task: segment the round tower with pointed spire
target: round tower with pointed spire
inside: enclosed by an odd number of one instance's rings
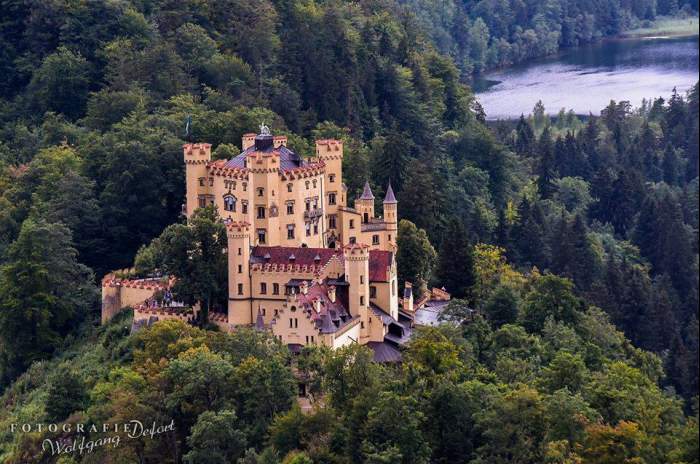
[[[383,203],[384,222],[386,223],[386,229],[388,232],[388,240],[392,245],[395,244],[398,227],[398,214],[397,209],[398,203],[391,185],[389,183]]]
[[[355,208],[361,215],[362,219],[362,223],[367,223],[374,218],[374,202],[375,198],[370,187],[369,182],[366,182],[364,186],[363,192],[361,196],[355,200]]]

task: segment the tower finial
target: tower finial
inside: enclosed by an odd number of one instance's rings
[[[260,135],[264,135],[267,136],[271,135],[270,129],[263,121],[260,126]]]
[[[368,181],[367,180],[364,186],[363,191],[363,192],[360,198],[360,199],[365,200],[374,200],[374,196],[371,189],[370,185]]]
[[[398,202],[397,201],[390,183],[389,182],[385,197],[383,201],[384,204],[395,204]]]

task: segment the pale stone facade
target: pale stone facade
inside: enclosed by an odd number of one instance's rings
[[[314,157],[305,160],[287,147],[287,137],[273,137],[268,131],[258,134],[243,135],[241,154],[229,160],[211,160],[211,144],[190,143],[183,146],[187,189],[183,211],[188,218],[200,207],[214,205],[227,225],[229,298],[227,314],[211,315],[220,327],[233,330],[238,326],[254,326],[261,330],[268,330],[293,349],[315,344],[337,347],[353,343],[368,344],[390,354],[409,337],[412,315],[400,305],[395,256],[398,225],[397,202],[390,185],[383,203],[384,218],[375,216],[375,200],[368,183],[352,208],[347,205],[346,188],[342,181],[343,143],[337,140],[318,140]],[[143,302],[152,296],[155,291],[138,291],[116,297],[114,288],[103,283],[103,321],[111,317],[119,306],[133,305],[139,318],[147,318],[154,309],[144,307]]]

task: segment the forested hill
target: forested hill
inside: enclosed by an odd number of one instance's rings
[[[416,13],[416,19],[438,50],[453,57],[458,66],[467,73],[478,72],[491,67],[505,66],[535,57],[551,54],[564,47],[571,47],[593,42],[649,23],[659,15],[676,15],[680,12],[687,13],[698,12],[698,0],[677,1],[673,0],[602,0],[451,0],[436,2],[428,0],[399,0]]]
[[[697,9],[697,3],[672,0],[424,1],[223,0],[69,1],[4,1],[0,10],[0,291],[0,461],[32,462],[44,437],[6,434],[11,421],[116,420],[134,414],[146,420],[176,418],[178,432],[167,440],[138,441],[119,449],[114,461],[173,462],[216,462],[279,463],[288,452],[287,462],[508,463],[697,462],[698,319],[698,86],[685,95],[674,92],[633,109],[622,97],[585,121],[570,113],[551,120],[538,104],[529,118],[486,126],[484,114],[464,80],[473,71],[519,60],[616,33],[657,15]],[[344,176],[352,200],[368,178],[378,199],[390,180],[399,200],[398,275],[420,293],[430,284],[444,285],[454,297],[449,313],[468,323],[419,331],[398,368],[371,364],[371,353],[358,346],[334,353],[310,349],[300,366],[327,407],[308,417],[291,407],[295,396],[287,349],[258,333],[223,334],[171,323],[128,336],[128,315],[98,330],[98,279],[109,270],[131,266],[138,250],[180,218],[184,189],[182,150],[186,117],[192,119],[194,140],[211,142],[217,159],[237,155],[242,135],[265,122],[303,156],[311,154],[314,138],[343,138],[345,147]],[[200,394],[215,388],[216,402]],[[106,462],[104,453],[84,461]]]

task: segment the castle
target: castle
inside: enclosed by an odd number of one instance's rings
[[[412,318],[412,298],[399,298],[396,261],[398,220],[396,199],[389,184],[383,203],[383,219],[375,216],[375,198],[368,183],[352,208],[347,205],[347,189],[342,181],[343,142],[338,140],[317,140],[314,157],[306,160],[287,147],[287,137],[273,135],[262,125],[260,134],[245,134],[242,139],[242,153],[229,160],[211,160],[211,144],[190,143],[183,145],[187,193],[183,211],[189,218],[197,208],[215,205],[227,228],[229,297],[227,315],[215,315],[211,320],[227,330],[240,326],[254,326],[260,330],[269,330],[292,350],[311,344],[322,344],[333,348],[353,343],[367,344],[387,359],[397,356],[395,348],[409,337]],[[128,298],[124,289],[138,287],[142,293],[146,285],[107,276],[103,281],[103,320],[108,319]],[[174,317],[166,308],[144,307],[135,306],[135,319]]]

